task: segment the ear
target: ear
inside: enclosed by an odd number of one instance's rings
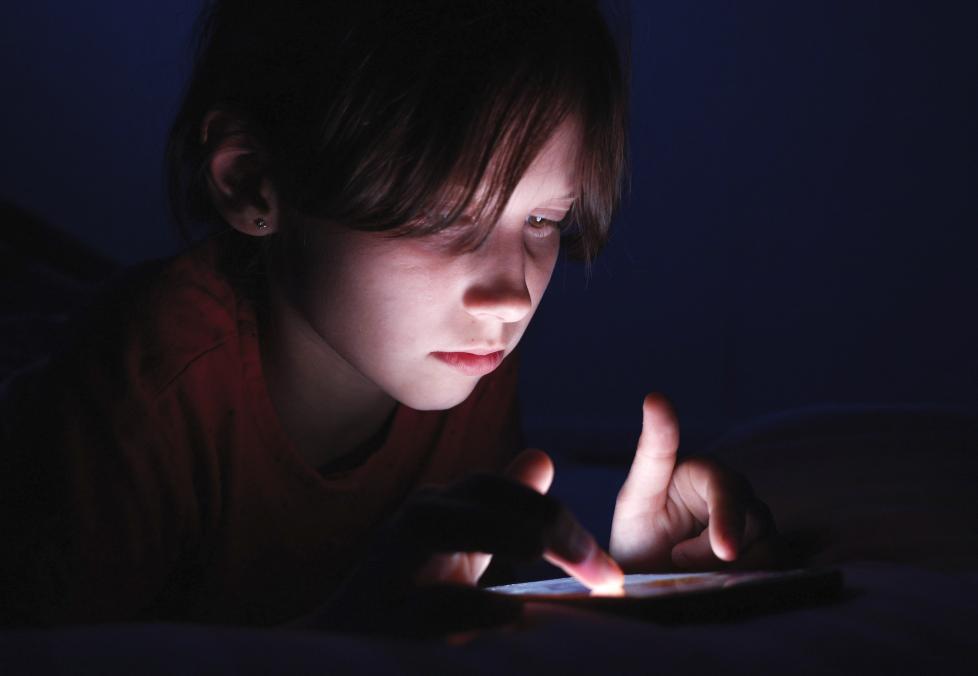
[[[227,223],[240,232],[253,236],[264,236],[277,231],[280,226],[281,214],[277,195],[267,174],[262,150],[240,121],[223,111],[211,111],[205,117],[201,127],[201,143],[207,145],[208,138],[215,139],[217,146],[210,156],[206,169],[212,199],[216,208]]]

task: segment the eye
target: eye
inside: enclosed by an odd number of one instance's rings
[[[526,223],[529,227],[529,231],[532,236],[539,238],[546,238],[559,231],[562,225],[562,221],[558,221],[539,215],[531,215],[526,218]]]

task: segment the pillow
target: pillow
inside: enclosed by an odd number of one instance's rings
[[[858,560],[869,560],[916,564],[940,570],[978,570],[978,409],[947,406],[822,406],[768,416],[732,432],[714,445],[708,454],[748,476],[758,496],[770,505],[779,529],[809,565],[826,565]]]

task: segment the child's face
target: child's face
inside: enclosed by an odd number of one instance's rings
[[[547,288],[558,253],[560,232],[551,224],[566,218],[576,185],[574,172],[578,127],[569,121],[561,125],[525,173],[493,230],[478,249],[464,254],[451,252],[451,230],[419,238],[392,238],[324,223],[313,229],[315,258],[302,289],[302,314],[328,347],[370,382],[400,402],[419,410],[445,409],[460,403],[471,393],[478,380],[500,360],[489,357],[475,359],[445,353],[511,352],[515,348]],[[534,216],[548,219],[537,225]]]

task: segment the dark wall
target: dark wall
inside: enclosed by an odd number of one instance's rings
[[[766,1],[641,2],[632,2],[634,79],[632,187],[608,249],[586,279],[580,265],[561,265],[525,344],[523,393],[530,441],[596,452],[628,451],[639,426],[641,397],[652,388],[672,395],[681,413],[687,447],[699,447],[729,426],[764,413],[817,402],[975,402],[978,398],[978,322],[976,315],[978,232],[978,5],[972,2]],[[163,138],[189,64],[186,43],[197,4],[192,0],[158,2],[106,0],[93,6],[47,1],[6,8],[0,39],[4,90],[0,195],[73,232],[103,252],[127,263],[168,253],[177,245],[165,215],[159,171]]]
[[[9,200],[70,231],[103,252],[127,264],[174,251],[178,241],[165,213],[161,168],[165,135],[190,64],[189,33],[200,4],[199,0],[101,0],[93,4],[59,0],[5,3],[0,29],[0,58],[3,96],[0,135],[5,158],[0,165],[0,197]]]
[[[539,426],[560,429],[569,426],[639,432],[641,397],[654,388],[675,398],[690,446],[698,446],[731,425],[762,413],[819,402],[975,402],[978,395],[978,4],[963,2],[639,2],[633,5],[634,58],[633,189],[605,258],[596,265],[589,287],[576,267],[558,271],[547,302],[528,340],[528,381]]]

